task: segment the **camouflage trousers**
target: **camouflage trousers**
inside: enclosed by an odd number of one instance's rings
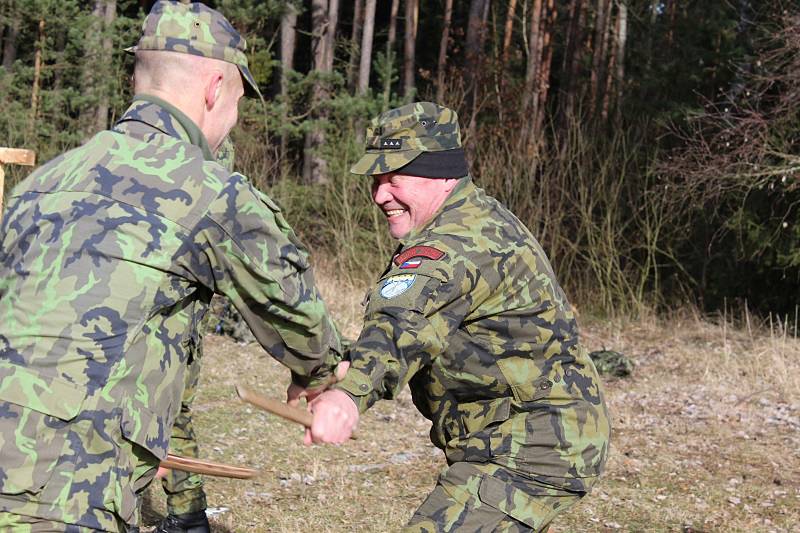
[[[6,512],[0,512],[0,531],[11,531],[15,533],[62,533],[66,532],[75,533],[88,533],[98,530],[37,518],[14,514]]]
[[[482,532],[545,532],[554,518],[578,502],[584,494],[569,491],[522,477],[501,466],[489,463],[458,462],[451,465],[440,476],[434,489],[414,514],[407,526],[403,529],[404,533]]]
[[[191,412],[191,407],[196,395],[202,358],[202,341],[199,339],[192,358],[192,362],[187,369],[184,392],[182,398],[181,409],[173,425],[169,446],[171,453],[186,457],[199,458],[199,451],[193,426]],[[205,510],[207,506],[202,477],[198,474],[194,474],[175,470],[171,470],[162,480],[162,486],[167,498],[167,512],[174,515]]]

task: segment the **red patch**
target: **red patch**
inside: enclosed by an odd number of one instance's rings
[[[434,260],[440,260],[445,254],[444,252],[436,248],[428,246],[415,246],[406,250],[394,258],[394,262],[396,265],[400,265],[413,258],[422,257]]]

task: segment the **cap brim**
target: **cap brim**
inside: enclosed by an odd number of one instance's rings
[[[423,150],[407,150],[399,152],[388,152],[384,151],[376,152],[368,152],[364,154],[358,162],[351,167],[350,172],[354,174],[363,175],[373,175],[396,171],[409,163],[423,153]]]
[[[248,68],[248,67],[240,64],[236,64],[242,76],[245,81],[245,95],[252,97],[256,97],[263,100],[263,97],[254,78]]]

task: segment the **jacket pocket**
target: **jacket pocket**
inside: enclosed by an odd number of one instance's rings
[[[531,359],[517,356],[497,360],[497,364],[503,376],[508,383],[517,402],[526,402],[538,400],[550,395],[553,384],[546,376],[542,376],[539,370]]]
[[[128,398],[122,401],[122,412],[120,420],[120,428],[123,440],[121,444],[117,461],[117,487],[112,494],[108,495],[115,512],[128,524],[134,524],[138,522],[137,516],[140,494],[152,478],[160,459],[166,458],[170,428],[166,427],[164,419],[145,407],[137,404]]]
[[[0,362],[0,454],[3,462],[0,466],[0,493],[6,494],[39,493],[53,474],[55,465],[62,455],[69,429],[68,425],[79,413],[85,398],[85,390],[70,382],[60,378],[44,376],[34,370],[7,362]]]

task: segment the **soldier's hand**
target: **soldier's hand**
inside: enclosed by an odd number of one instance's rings
[[[342,380],[345,376],[350,365],[350,361],[341,361],[337,366],[331,380],[325,385],[311,389],[307,389],[293,383],[290,384],[287,390],[287,403],[292,406],[297,407],[301,398],[306,398],[306,402],[311,402],[328,388],[332,384]]]
[[[312,426],[306,432],[304,443],[308,445],[315,443],[323,443],[340,444],[348,440],[358,424],[359,418],[358,408],[351,398],[343,391],[336,389],[326,390],[309,404],[309,409],[314,414]]]

